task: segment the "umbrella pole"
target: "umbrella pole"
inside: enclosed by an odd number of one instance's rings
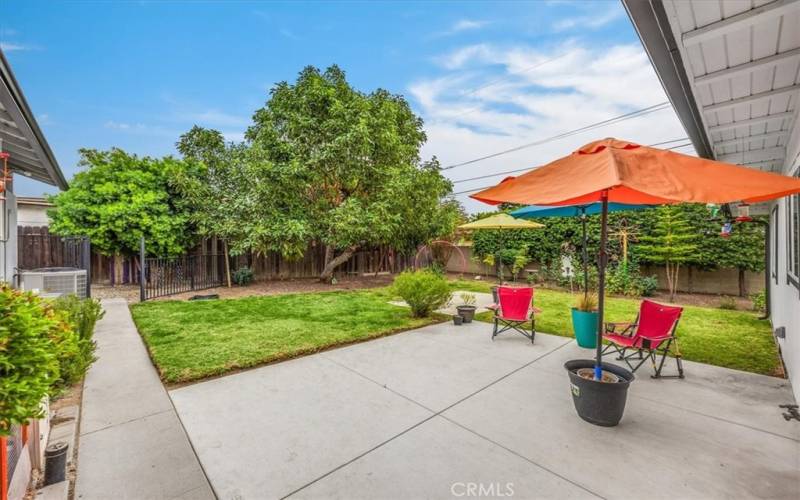
[[[585,301],[588,297],[588,262],[587,239],[587,217],[585,212],[585,208],[581,208],[582,213],[581,215],[583,239],[582,256],[584,276],[584,295]]]
[[[601,223],[600,244],[598,268],[598,321],[595,372],[595,380],[602,380],[602,338],[604,323],[604,303],[605,281],[605,274],[607,258],[606,252],[607,240],[608,198],[608,191],[604,190],[601,194],[602,207],[601,216]]]

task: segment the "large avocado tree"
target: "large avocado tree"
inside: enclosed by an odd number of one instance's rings
[[[403,97],[380,89],[368,94],[358,91],[349,85],[342,70],[334,65],[323,72],[313,67],[305,67],[294,84],[283,82],[273,88],[267,104],[255,113],[253,125],[247,130],[246,137],[250,144],[245,163],[252,180],[244,187],[243,212],[251,222],[248,245],[256,251],[273,250],[289,257],[302,255],[311,239],[325,245],[325,265],[320,276],[321,281],[330,281],[335,268],[348,260],[361,248],[388,245],[398,248],[411,247],[452,231],[458,215],[458,204],[443,199],[452,191],[452,184],[442,176],[436,161],[421,163],[419,150],[426,139],[421,120],[412,111]]]

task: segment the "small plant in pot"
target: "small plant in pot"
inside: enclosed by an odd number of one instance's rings
[[[579,296],[574,307],[571,310],[572,322],[576,340],[579,346],[585,348],[596,348],[597,342],[597,336],[598,314],[597,308],[598,304],[597,297],[593,294],[586,293]]]
[[[454,325],[458,326],[462,324],[464,320],[464,318],[460,315],[457,314],[452,316],[453,321]]]
[[[471,323],[474,317],[476,309],[476,298],[475,294],[469,293],[461,293],[460,297],[462,301],[462,305],[457,306],[458,315],[462,317],[464,323]]]

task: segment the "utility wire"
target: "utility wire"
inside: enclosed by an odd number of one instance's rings
[[[488,178],[506,174],[516,173],[527,170],[531,170],[537,167],[525,167],[522,168],[494,173],[485,175],[450,181],[454,184]],[[675,142],[687,140],[688,136],[683,138],[661,142],[648,145],[650,147],[667,144]],[[691,145],[693,144],[690,142],[688,143],[679,145],[664,149],[670,150]]]
[[[506,150],[494,153],[481,157],[440,168],[442,170],[448,170],[464,166],[524,149],[540,145],[608,125],[617,123],[648,114],[668,108],[671,104],[667,101],[661,103],[620,115],[559,134],[543,139],[538,140],[528,143]]]
[[[481,176],[469,179],[465,179],[457,181],[453,181],[453,183],[460,182],[465,182],[471,180],[477,180],[485,178],[492,177],[509,173],[513,173],[525,170],[532,170],[540,167],[535,167],[533,168],[527,168],[519,169],[511,171],[501,172],[484,176]],[[451,194],[451,196],[456,196],[458,195],[471,193],[479,191],[493,187],[492,185],[487,185],[489,186],[485,186],[473,189],[456,192]],[[690,142],[688,143],[682,144],[674,146],[667,148],[663,148],[666,150],[671,150],[694,145]],[[676,142],[674,141],[665,141],[665,143]],[[664,143],[658,143],[651,145],[652,146]]]

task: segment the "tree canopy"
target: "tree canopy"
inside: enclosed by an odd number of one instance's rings
[[[186,171],[190,166],[185,162],[169,157],[161,158],[139,157],[115,148],[108,151],[80,149],[81,159],[79,165],[85,169],[73,176],[69,189],[50,198],[55,207],[48,212],[52,221],[50,228],[54,233],[69,236],[88,236],[94,248],[107,255],[138,253],[140,236],[145,236],[149,250],[160,255],[173,255],[181,253],[193,240],[185,204],[169,182],[175,175]]]
[[[436,157],[423,162],[419,152],[426,139],[422,124],[403,97],[381,89],[366,93],[351,87],[342,70],[334,65],[323,72],[311,66],[303,69],[294,83],[282,82],[274,86],[264,106],[256,111],[243,143],[227,143],[220,132],[196,126],[180,137],[176,146],[184,159],[138,157],[116,149],[108,151],[83,150],[81,164],[87,169],[76,176],[69,191],[54,197],[53,229],[60,234],[88,235],[97,249],[108,254],[136,252],[140,235],[147,237],[149,252],[164,255],[181,253],[198,237],[217,236],[224,241],[231,254],[278,252],[286,258],[301,257],[313,243],[325,245],[326,264],[321,277],[327,281],[336,267],[349,259],[357,250],[384,245],[403,251],[452,233],[461,215],[461,206],[450,197],[453,184],[442,175]]]
[[[458,215],[458,204],[443,200],[452,190],[452,184],[441,175],[437,160],[421,163],[419,151],[426,138],[421,121],[411,110],[404,98],[381,89],[365,94],[349,85],[342,70],[333,66],[322,72],[313,67],[305,67],[294,84],[282,82],[273,89],[266,105],[254,114],[254,123],[245,134],[250,146],[244,155],[244,161],[255,181],[245,186],[254,216],[248,244],[252,249],[278,251],[287,256],[301,256],[310,241],[318,241],[326,246],[326,265],[321,277],[327,280],[336,266],[346,261],[359,248],[388,244],[396,248],[411,248],[443,234],[451,233]]]

